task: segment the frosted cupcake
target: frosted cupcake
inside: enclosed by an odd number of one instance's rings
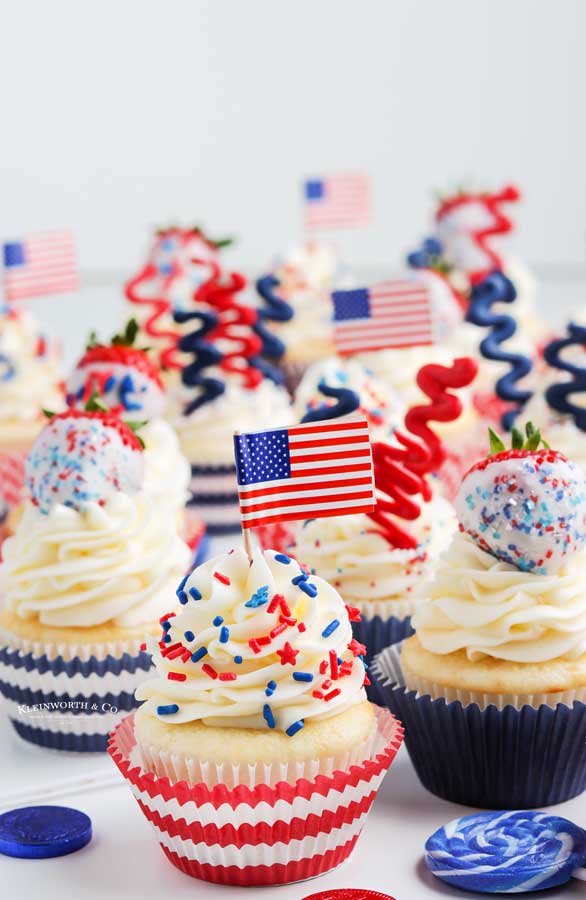
[[[544,335],[544,324],[535,308],[536,285],[534,276],[522,262],[511,255],[506,246],[507,237],[515,229],[508,212],[510,205],[521,200],[521,193],[515,186],[509,185],[498,191],[460,189],[441,198],[435,211],[434,236],[438,243],[439,255],[449,271],[449,277],[460,285],[465,294],[471,286],[493,271],[503,271],[515,285],[518,297],[516,307],[519,320],[525,333],[534,339]]]
[[[140,649],[145,634],[156,630],[170,588],[188,567],[191,552],[177,535],[175,516],[155,507],[151,497],[143,492],[143,445],[128,426],[112,414],[73,410],[53,417],[35,441],[26,463],[27,501],[14,535],[4,542],[2,574],[4,606],[0,614],[0,688],[8,715],[19,735],[33,743],[64,750],[104,751],[108,734],[123,712],[135,707],[134,691],[150,667],[150,657]]]
[[[206,523],[210,535],[236,533],[240,528],[237,482],[233,454],[233,434],[237,431],[247,432],[275,426],[286,425],[293,421],[287,392],[267,379],[262,379],[255,388],[247,388],[239,379],[212,368],[209,372],[211,378],[215,378],[222,388],[222,393],[213,399],[192,407],[199,399],[204,397],[203,389],[183,385],[172,394],[166,416],[177,434],[182,452],[191,464],[191,479],[189,487],[189,508]]]
[[[181,452],[176,434],[163,417],[167,399],[159,369],[146,352],[134,346],[138,328],[136,321],[131,319],[123,334],[113,338],[110,344],[100,344],[94,337],[73,370],[66,384],[67,402],[72,408],[83,409],[90,397],[97,397],[104,407],[114,412],[127,422],[142,422],[141,437],[144,442],[144,479],[142,489],[152,497],[157,508],[176,516],[180,528],[185,531],[184,510],[187,501],[190,476],[189,464]]]
[[[60,358],[57,344],[43,335],[33,317],[22,309],[5,306],[0,309],[0,527],[12,508],[18,504],[24,484],[24,459],[32,443],[44,424],[43,408],[61,410],[64,406],[59,366]]]
[[[194,294],[209,276],[210,266],[220,266],[220,249],[231,241],[227,240],[215,241],[209,238],[201,228],[170,227],[158,231],[153,239],[145,262],[138,272],[125,284],[125,294],[130,306],[126,312],[138,321],[141,342],[148,346],[164,368],[164,381],[172,375],[172,370],[167,368],[167,361],[178,336],[183,330],[173,318],[173,311],[194,309]]]
[[[286,349],[281,364],[288,390],[294,393],[301,378],[309,365],[335,353],[333,341],[331,294],[335,287],[350,286],[354,281],[341,267],[337,253],[331,245],[315,242],[309,242],[304,246],[293,251],[273,268],[273,273],[279,282],[278,293],[292,306],[293,316],[287,321],[273,327],[275,333],[284,344]]]
[[[455,419],[461,410],[459,399],[447,391],[446,385],[465,386],[473,379],[476,369],[473,360],[458,360],[448,368],[424,367],[420,373],[424,381],[429,378],[435,386],[430,391],[435,403],[411,409],[404,420],[413,433],[407,435],[397,432],[398,443],[375,442],[373,452],[377,505],[373,513],[313,520],[297,525],[291,552],[312,571],[331,582],[356,612],[353,626],[355,636],[365,647],[368,662],[382,649],[412,634],[411,618],[422,595],[422,589],[442,551],[447,547],[457,524],[451,504],[436,492],[426,478],[444,454],[442,445],[427,423],[443,413],[444,420]],[[374,684],[368,696],[377,702],[380,696]],[[414,435],[426,440],[426,447]]]
[[[392,436],[396,428],[402,423],[405,411],[404,403],[396,393],[384,387],[371,371],[357,360],[331,357],[323,361],[313,364],[308,368],[297,389],[293,406],[296,418],[300,421],[312,421],[339,416],[358,409],[367,419],[372,440],[383,440]],[[340,392],[352,392],[358,396],[358,405],[349,410],[340,412],[338,408]]]
[[[539,448],[540,436],[529,426],[525,443],[515,434],[515,449],[506,451],[503,444],[493,439],[492,454],[474,466],[464,478],[456,503],[461,528],[440,560],[426,599],[412,618],[416,633],[401,646],[382,652],[372,669],[392,710],[406,722],[410,755],[424,786],[440,796],[455,802],[500,808],[535,807],[563,802],[586,788],[586,610],[583,573],[586,560],[586,482],[582,472],[557,451]]]
[[[421,504],[419,517],[408,525],[408,535],[413,546],[403,547],[394,545],[392,536],[384,532],[365,514],[312,520],[298,525],[291,553],[313,572],[330,582],[340,593],[347,604],[357,611],[352,615],[355,638],[364,645],[368,664],[384,648],[412,634],[411,617],[425,595],[421,592],[440,555],[448,545],[457,525],[453,508],[449,502],[437,494],[429,495],[429,501]],[[378,702],[380,696],[374,685],[368,692],[371,699]]]
[[[355,644],[345,606],[337,592],[322,579],[309,577],[290,557],[273,551],[255,552],[251,562],[241,549],[207,562],[181,583],[177,593],[181,605],[164,619],[162,641],[150,643],[158,677],[142,685],[137,697],[145,701],[137,713],[124,720],[111,737],[110,753],[131,786],[170,861],[189,875],[218,883],[246,885],[281,884],[312,877],[333,868],[350,854],[376,791],[401,742],[402,729],[392,717],[368,704],[364,691],[365,672]]]

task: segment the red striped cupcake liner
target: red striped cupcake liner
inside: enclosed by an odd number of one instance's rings
[[[143,769],[134,731],[134,713],[125,718],[111,734],[109,752],[122,774],[126,778],[143,813],[154,828],[164,853],[177,868],[195,878],[226,885],[255,886],[284,884],[313,878],[334,868],[349,856],[358,838],[378,789],[403,740],[403,726],[386,710],[376,708],[376,733],[365,745],[364,758],[344,771],[333,768],[330,774],[321,774],[308,778],[300,777],[294,783],[284,782],[235,785],[176,782]]]

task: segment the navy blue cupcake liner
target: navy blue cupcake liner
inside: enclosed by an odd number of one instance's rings
[[[369,667],[375,656],[390,645],[400,642],[414,633],[411,623],[411,617],[399,618],[393,616],[388,619],[384,619],[377,615],[370,619],[362,617],[360,622],[352,622],[352,629],[354,638],[367,647],[365,661]],[[366,692],[369,700],[381,706],[385,704],[377,682],[371,678],[371,685],[366,687]]]
[[[81,752],[104,752],[107,748],[108,734],[123,716],[136,708],[135,690],[141,682],[147,678],[152,666],[150,654],[140,651],[84,659],[76,656],[69,660],[60,655],[54,656],[46,653],[38,655],[4,644],[0,649],[0,694],[4,699],[7,714],[17,733],[27,741],[54,749]]]
[[[102,677],[109,673],[117,675],[123,672],[135,673],[140,670],[147,672],[152,668],[151,656],[148,652],[141,651],[136,655],[125,653],[118,657],[114,657],[110,654],[103,658],[91,656],[86,660],[76,656],[70,660],[66,660],[61,656],[50,658],[45,654],[36,657],[32,652],[24,653],[18,649],[2,646],[0,650],[0,663],[15,669],[23,669],[28,672],[35,671],[42,675],[47,672],[57,675],[65,673],[70,677],[79,674],[85,677],[94,674]]]
[[[78,734],[58,732],[32,727],[20,721],[12,719],[12,725],[19,736],[28,742],[50,749],[72,752],[107,752],[109,733]]]
[[[370,678],[376,681],[385,706],[402,722],[405,729],[405,743],[418,777],[425,788],[443,799],[470,806],[500,809],[540,808],[566,801],[586,790],[586,704],[576,701],[570,706],[559,703],[555,708],[544,704],[536,708],[526,705],[519,708],[509,705],[500,710],[495,704],[482,709],[475,703],[448,702],[405,689],[400,660],[400,644],[382,651],[375,659],[370,671]]]
[[[187,505],[188,509],[196,513],[200,519],[206,523],[207,531],[210,536],[237,533],[240,529],[240,518],[235,465],[191,465],[191,472],[192,478]],[[213,485],[213,479],[222,479],[219,485]]]

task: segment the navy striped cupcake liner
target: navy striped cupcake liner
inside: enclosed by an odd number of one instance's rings
[[[411,617],[399,618],[393,616],[385,620],[378,615],[366,620],[363,615],[360,622],[352,622],[353,637],[366,647],[365,661],[369,667],[375,656],[390,645],[400,642],[414,633],[411,623]],[[365,688],[369,700],[381,706],[385,705],[384,698],[375,679],[371,677],[371,684]]]
[[[382,651],[375,659],[370,671],[386,707],[404,724],[406,747],[421,783],[430,792],[449,801],[477,807],[501,809],[539,808],[567,801],[586,790],[586,704],[576,701],[570,706],[565,704],[515,707],[509,704],[500,710],[495,704],[482,708],[475,703],[449,702],[411,691],[405,687],[400,658],[400,644]]]
[[[207,532],[210,536],[237,533],[240,529],[240,518],[235,465],[191,465],[190,496],[187,505],[189,509],[198,515],[206,524]]]
[[[108,735],[124,715],[136,708],[135,691],[139,684],[147,678],[152,666],[150,655],[143,651],[85,658],[74,656],[71,660],[59,655],[53,657],[44,653],[38,655],[5,645],[0,647],[0,694],[4,699],[3,705],[16,732],[26,741],[54,749],[81,752],[104,752],[107,748]]]

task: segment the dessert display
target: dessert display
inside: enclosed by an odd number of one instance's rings
[[[34,443],[26,462],[26,497],[15,533],[4,542],[0,575],[5,602],[0,613],[0,688],[8,717],[18,733],[28,741],[61,750],[105,751],[108,732],[124,712],[135,707],[133,692],[151,666],[150,657],[141,648],[146,634],[155,630],[167,603],[168,591],[188,569],[192,552],[178,536],[175,511],[157,507],[144,489],[144,454],[141,438],[115,414],[94,409],[72,410],[52,416]]]
[[[400,647],[387,649],[375,661],[373,670],[387,703],[406,725],[408,749],[422,783],[432,792],[458,803],[499,808],[538,807],[567,800],[586,788],[586,760],[582,751],[586,732],[586,668],[583,576],[586,545],[586,481],[582,471],[559,452],[541,444],[541,434],[528,423],[525,435],[514,429],[511,450],[493,433],[490,456],[476,463],[464,477],[455,503],[460,527],[438,564],[425,601],[419,605],[411,623],[416,633]],[[432,742],[439,749],[431,760],[426,749]],[[459,764],[453,765],[456,734]],[[531,766],[518,765],[518,759],[531,759]],[[571,741],[562,740],[564,734],[572,735]]]

